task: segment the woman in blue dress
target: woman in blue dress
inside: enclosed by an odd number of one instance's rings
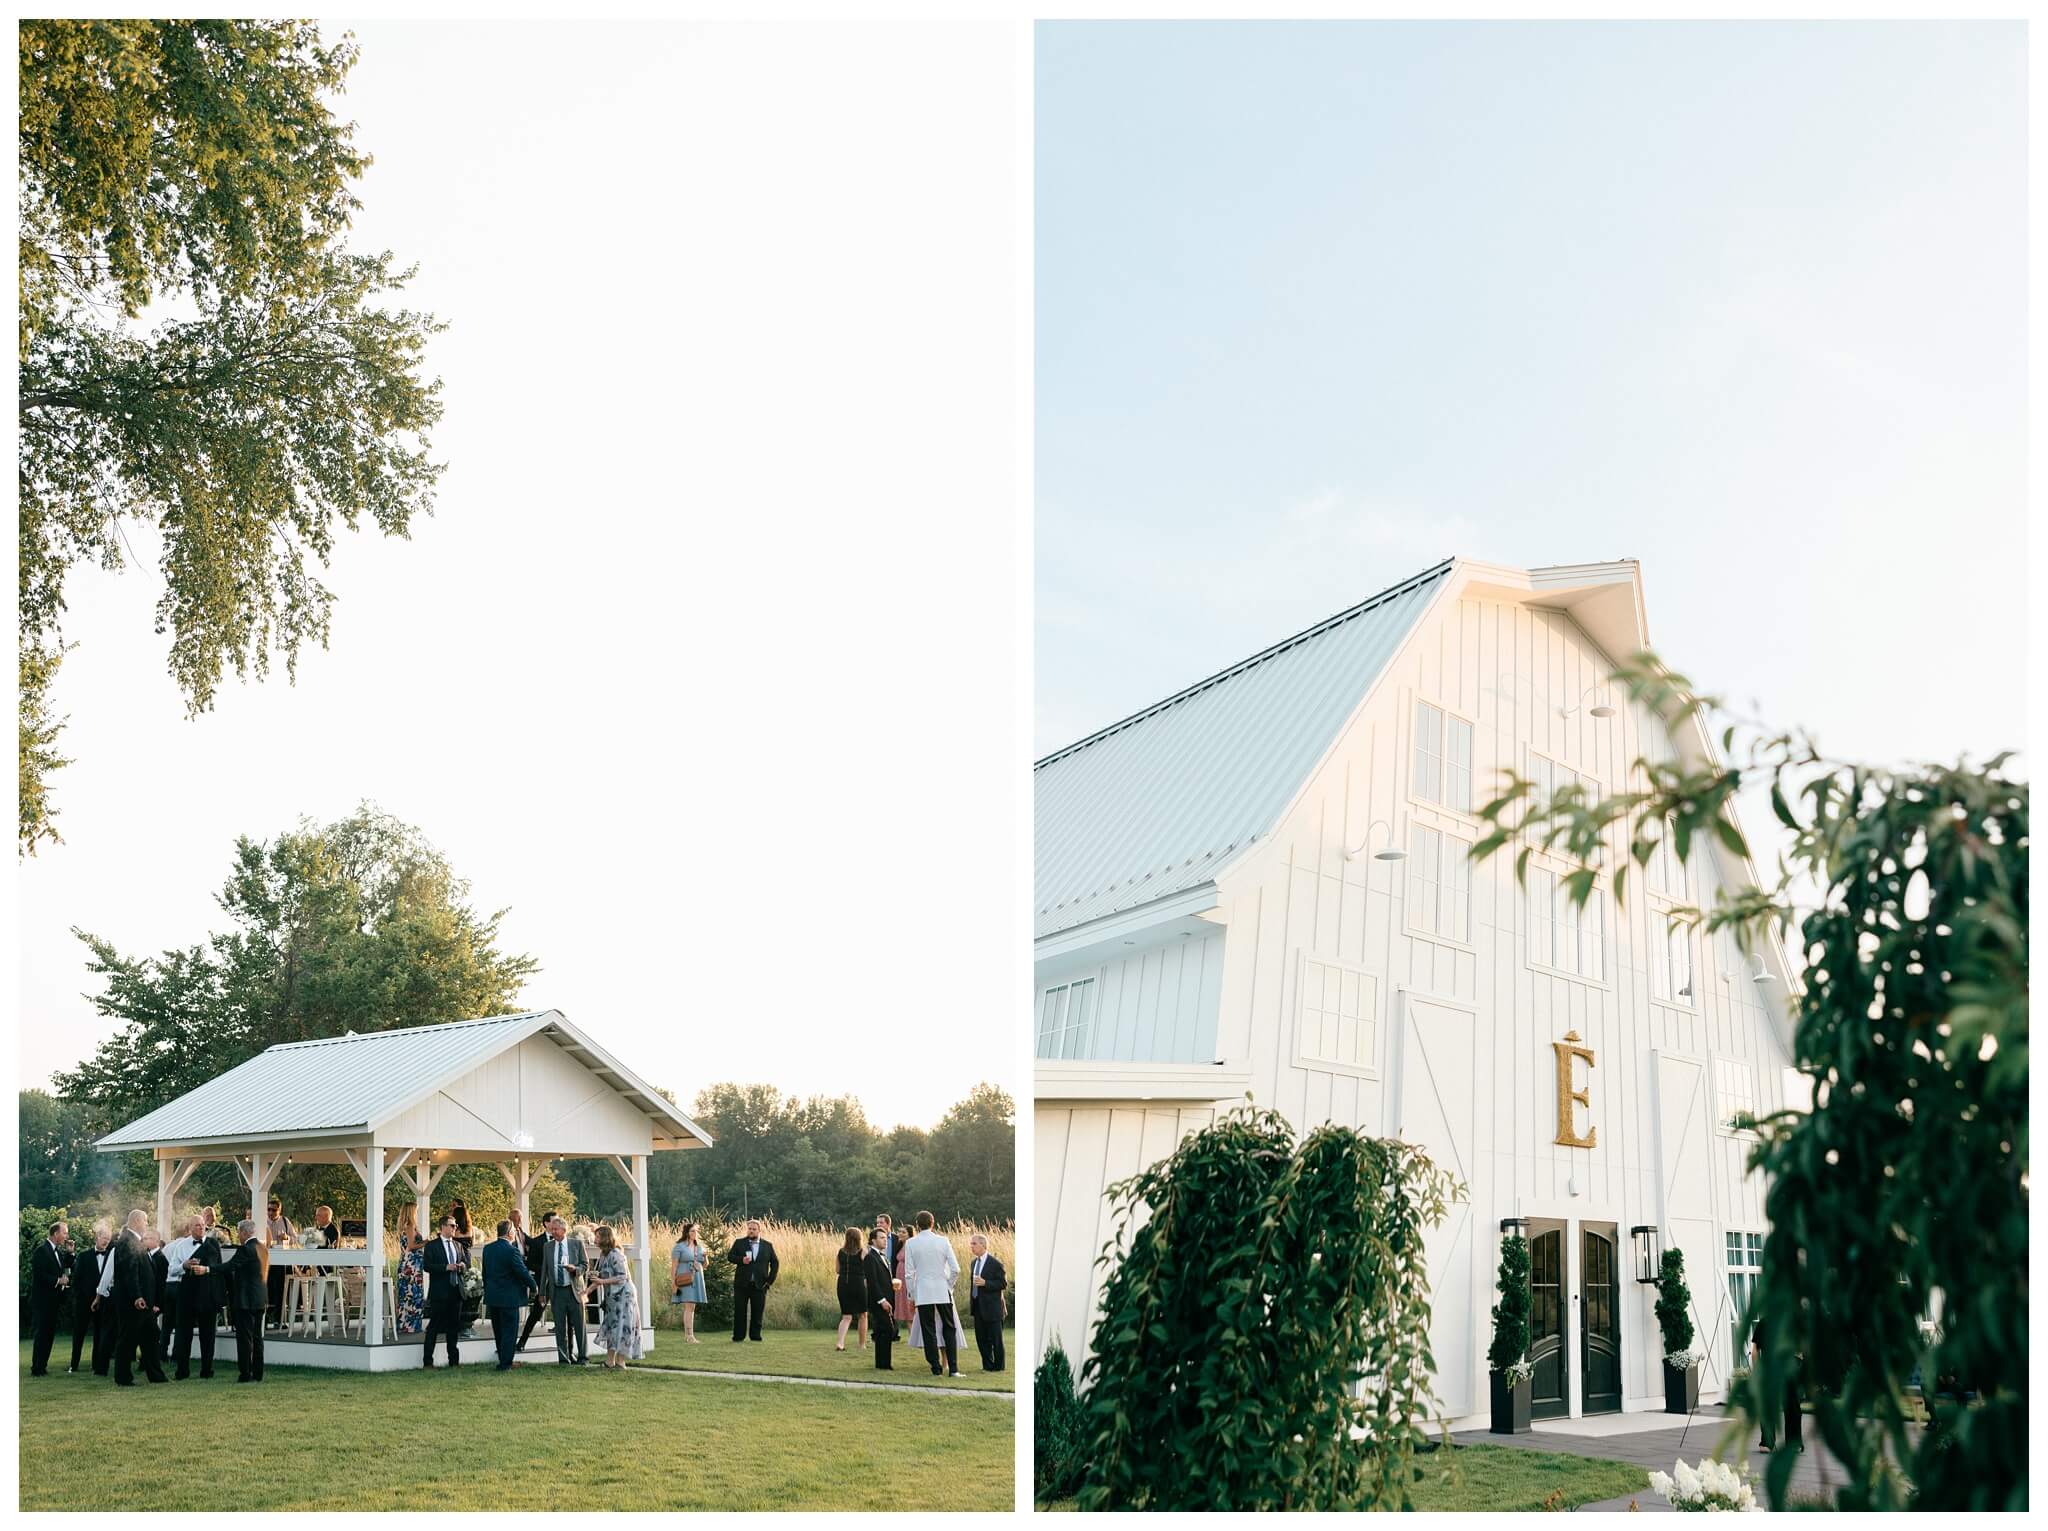
[[[596,1241],[600,1254],[589,1280],[589,1286],[602,1290],[604,1303],[599,1335],[607,1350],[606,1369],[623,1369],[626,1361],[641,1356],[641,1333],[636,1294],[623,1250],[618,1247],[613,1230],[606,1224],[596,1229]]]
[[[413,1208],[402,1210],[396,1231],[400,1249],[395,1284],[396,1309],[395,1332],[400,1335],[418,1334],[424,1322],[425,1280],[420,1240],[416,1230]]]
[[[687,1343],[699,1343],[694,1330],[694,1317],[697,1305],[707,1301],[705,1273],[709,1255],[701,1242],[698,1223],[691,1221],[684,1225],[680,1238],[672,1250],[672,1304],[681,1308],[684,1338]]]

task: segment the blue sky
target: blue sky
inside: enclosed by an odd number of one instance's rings
[[[1451,553],[1524,564],[1640,558],[1653,637],[1671,662],[1781,721],[1812,724],[1831,748],[1874,758],[1950,757],[2024,743],[2026,314],[2025,31],[2011,25],[1328,24],[1041,24],[1036,63],[1036,749],[1051,750]]]

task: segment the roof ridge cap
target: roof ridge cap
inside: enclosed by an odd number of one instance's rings
[[[407,1027],[392,1027],[366,1032],[349,1032],[336,1036],[308,1038],[293,1042],[276,1043],[264,1049],[264,1053],[383,1038],[431,1030],[445,1030],[485,1025],[497,1025],[531,1018],[549,1012],[545,1010],[527,1011],[441,1022],[429,1022]]]

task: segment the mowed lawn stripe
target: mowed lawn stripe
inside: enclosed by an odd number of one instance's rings
[[[232,1482],[250,1509],[332,1507],[340,1484],[361,1508],[532,1509],[559,1507],[566,1492],[579,1507],[614,1509],[1007,1509],[1012,1501],[1014,1405],[997,1399],[964,1410],[956,1401],[898,1393],[795,1387],[706,1376],[683,1378],[539,1365],[499,1375],[486,1366],[373,1375],[272,1367],[262,1385],[237,1385],[231,1367],[211,1380],[122,1389],[89,1373],[29,1379],[27,1345],[20,1359],[20,1508],[33,1509],[103,1508],[217,1509],[219,1484]]]

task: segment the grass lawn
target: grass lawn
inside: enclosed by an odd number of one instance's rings
[[[1012,1502],[1014,1405],[1008,1400],[971,1401],[654,1373],[538,1365],[499,1375],[485,1365],[372,1375],[273,1366],[261,1385],[236,1385],[231,1363],[212,1380],[120,1389],[89,1372],[30,1379],[28,1344],[19,1355],[19,1508],[26,1510],[221,1508],[220,1485],[232,1483],[238,1508],[330,1508],[341,1484],[366,1507],[421,1509],[733,1510],[738,1509],[1007,1510]]]
[[[1430,1512],[1570,1510],[1580,1505],[1647,1491],[1647,1472],[1627,1463],[1506,1447],[1461,1446],[1447,1452],[1442,1450],[1418,1458],[1426,1476],[1413,1490],[1416,1510]],[[1038,1507],[1047,1510],[1072,1510],[1074,1506],[1071,1500]]]
[[[762,1342],[732,1343],[729,1334],[700,1333],[700,1345],[683,1344],[680,1334],[659,1332],[654,1352],[636,1364],[655,1369],[676,1369],[701,1372],[753,1372],[767,1375],[813,1377],[856,1382],[884,1382],[925,1386],[944,1391],[1015,1391],[1015,1372],[983,1373],[978,1353],[971,1345],[960,1355],[961,1375],[957,1378],[933,1378],[921,1349],[914,1351],[901,1342],[892,1347],[892,1371],[876,1371],[873,1350],[859,1351],[851,1334],[845,1354],[836,1351],[834,1330],[822,1330],[764,1330]]]

